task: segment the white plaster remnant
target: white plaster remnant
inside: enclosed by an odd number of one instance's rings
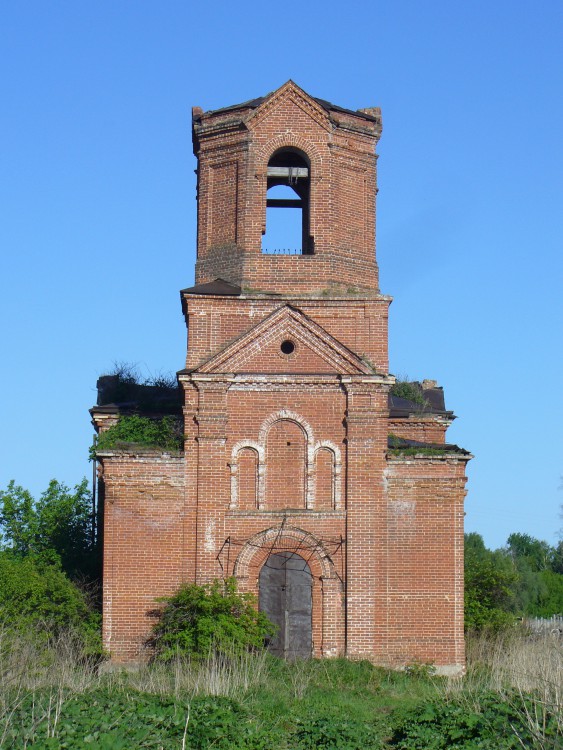
[[[205,529],[204,544],[204,548],[205,552],[213,552],[215,549],[214,539],[215,531],[215,520],[210,520],[207,524]]]
[[[400,500],[390,500],[390,509],[393,515],[400,517],[412,518],[415,516],[416,506],[416,501]]]

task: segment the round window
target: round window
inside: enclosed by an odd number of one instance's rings
[[[290,340],[284,340],[281,344],[281,350],[283,354],[288,355],[292,354],[294,352],[295,348],[295,344]]]

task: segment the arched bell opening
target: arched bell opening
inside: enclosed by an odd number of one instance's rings
[[[314,254],[314,243],[310,233],[310,163],[305,154],[295,149],[283,148],[274,152],[267,165],[266,228],[262,240],[262,252],[269,254]]]

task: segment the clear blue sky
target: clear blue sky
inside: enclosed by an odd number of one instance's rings
[[[195,253],[195,163],[191,148],[190,107],[217,108],[266,94],[291,78],[311,94],[349,108],[382,106],[384,129],[379,148],[378,249],[382,291],[393,296],[390,325],[391,370],[397,374],[437,379],[445,389],[447,405],[460,417],[450,430],[451,440],[473,451],[465,528],[482,533],[488,546],[501,546],[512,531],[526,532],[555,544],[560,526],[562,456],[563,6],[560,0],[454,3],[449,1],[280,2],[74,2],[3,3],[0,93],[0,209],[2,366],[0,370],[0,488],[12,478],[38,494],[53,476],[72,485],[91,472],[86,453],[92,434],[87,409],[96,401],[95,380],[117,360],[137,363],[145,375],[180,369],[185,361],[185,332],[177,290],[192,284]]]

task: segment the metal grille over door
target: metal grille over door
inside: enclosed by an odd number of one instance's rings
[[[312,653],[312,578],[309,566],[303,558],[293,552],[283,552],[270,555],[260,572],[259,581],[259,607],[279,629],[269,644],[269,649],[273,654],[287,658],[310,658]]]

